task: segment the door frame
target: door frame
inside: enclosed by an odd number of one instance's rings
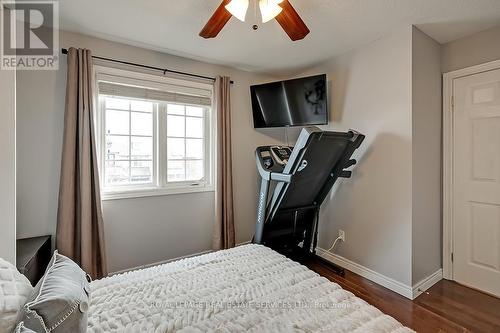
[[[453,111],[454,107],[453,94],[453,80],[463,77],[490,71],[500,69],[500,60],[493,61],[449,72],[443,74],[443,171],[443,263],[443,278],[450,280],[454,280],[453,269],[453,263],[452,256],[454,247],[453,240],[453,193],[454,189],[453,178],[453,146],[454,138],[453,127],[454,115]]]

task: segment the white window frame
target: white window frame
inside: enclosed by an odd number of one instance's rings
[[[167,182],[167,104],[187,104],[156,101],[153,113],[153,182],[149,184],[118,185],[110,187],[105,187],[104,175],[106,138],[105,129],[105,99],[99,96],[98,81],[104,81],[141,86],[146,82],[148,87],[181,93],[193,94],[213,98],[213,84],[179,79],[96,65],[94,69],[95,75],[95,90],[97,104],[96,117],[96,138],[100,173],[101,195],[101,200],[108,200],[167,195],[214,191],[215,169],[215,130],[216,119],[213,110],[213,102],[211,107],[195,105],[204,108],[204,159],[205,177],[200,181],[189,181]]]

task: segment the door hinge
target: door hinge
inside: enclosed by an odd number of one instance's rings
[[[454,253],[451,253],[451,262],[455,261],[454,260]]]

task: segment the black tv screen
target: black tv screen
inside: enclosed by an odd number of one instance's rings
[[[251,94],[254,124],[254,128],[279,127],[317,125],[328,124],[327,97],[327,85],[326,74],[314,76],[270,83],[251,86]]]

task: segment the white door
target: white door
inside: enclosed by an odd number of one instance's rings
[[[459,78],[453,81],[453,96],[454,102],[453,113],[453,184],[454,188],[453,199],[453,278],[458,282],[500,297],[500,69],[489,71]]]

